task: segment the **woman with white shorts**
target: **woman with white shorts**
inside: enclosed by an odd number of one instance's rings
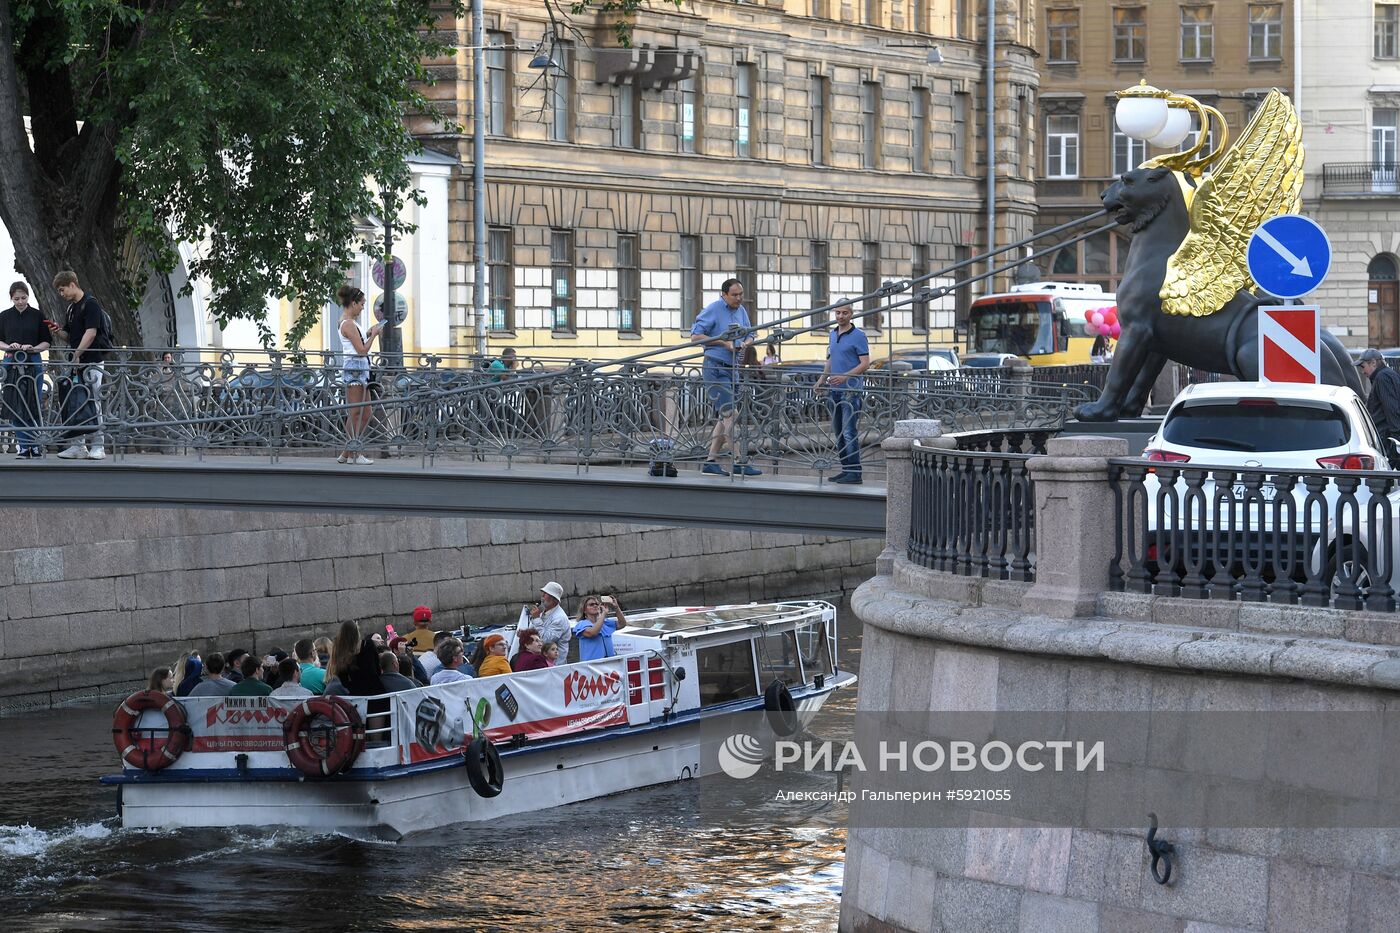
[[[348,408],[346,415],[346,447],[337,459],[339,463],[367,465],[373,462],[361,453],[351,451],[351,444],[364,430],[370,419],[370,408],[367,403],[370,366],[369,356],[371,346],[384,327],[376,323],[367,333],[360,327],[359,320],[365,306],[365,295],[361,289],[345,284],[337,291],[337,299],[342,308],[342,316],[339,327],[342,349],[342,374]]]

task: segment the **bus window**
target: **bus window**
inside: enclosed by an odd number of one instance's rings
[[[999,352],[1025,356],[1055,353],[1058,342],[1049,302],[1033,302],[999,301],[973,309],[974,346],[978,352]]]

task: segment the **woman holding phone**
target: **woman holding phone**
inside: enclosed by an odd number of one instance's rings
[[[346,401],[348,406],[345,425],[346,447],[336,461],[344,464],[367,465],[373,462],[361,453],[351,451],[351,445],[363,432],[370,419],[370,407],[366,404],[370,371],[369,355],[372,344],[383,328],[383,324],[375,324],[366,333],[358,323],[365,305],[365,295],[361,289],[346,284],[337,291],[337,299],[342,308],[342,316],[339,326],[343,358],[342,367]]]

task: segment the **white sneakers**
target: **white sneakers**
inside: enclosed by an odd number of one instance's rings
[[[349,457],[343,453],[337,457],[337,463],[341,464],[345,464],[349,462]]]
[[[90,449],[82,444],[75,444],[57,454],[58,458],[71,460],[78,459],[101,460],[105,459],[105,449],[101,446],[95,446]]]
[[[346,454],[341,454],[337,459],[337,463],[343,464],[360,465],[369,465],[374,462],[360,453],[352,457]]]

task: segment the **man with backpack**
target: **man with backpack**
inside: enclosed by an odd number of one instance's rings
[[[61,298],[69,303],[62,326],[52,321],[46,322],[51,332],[71,346],[70,371],[67,379],[59,382],[65,422],[70,425],[67,435],[70,446],[57,455],[62,459],[104,459],[100,390],[105,373],[102,363],[105,353],[114,347],[111,319],[95,298],[85,293],[72,270],[63,270],[55,276],[53,283]],[[89,436],[94,442],[89,446]]]

